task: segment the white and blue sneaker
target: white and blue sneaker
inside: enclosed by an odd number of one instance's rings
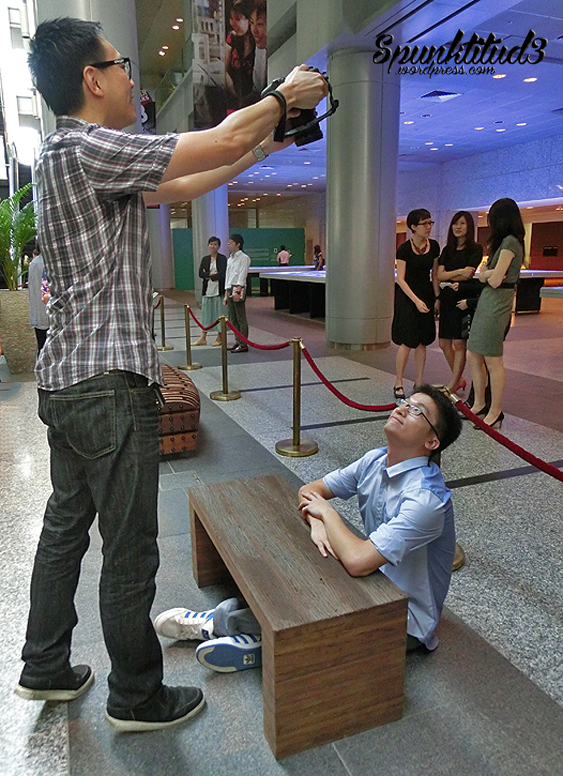
[[[182,608],[175,608],[163,612],[154,619],[154,629],[160,635],[179,640],[196,640],[205,641],[213,638],[213,617],[214,609],[202,612],[197,612]]]
[[[199,645],[196,649],[196,659],[207,668],[220,672],[235,672],[262,666],[261,645],[261,637],[253,635],[244,635],[220,637]]]

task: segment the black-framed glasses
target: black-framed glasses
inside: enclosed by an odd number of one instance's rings
[[[428,221],[423,221],[418,223],[417,226],[433,226],[435,223],[435,221],[431,220],[426,220]]]
[[[441,442],[440,436],[437,431],[435,427],[424,412],[419,406],[410,403],[405,399],[399,399],[397,402],[397,406],[401,408],[407,408],[408,413],[415,417],[419,416],[421,415],[428,423],[440,442]]]
[[[122,57],[117,59],[100,62],[92,63],[89,65],[98,69],[105,69],[114,65],[119,66],[124,70],[129,80],[131,80],[132,72],[132,68],[131,61],[129,57]]]

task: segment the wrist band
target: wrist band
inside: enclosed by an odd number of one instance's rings
[[[273,91],[268,91],[264,97],[269,96],[275,97],[282,109],[282,115],[279,122],[274,131],[274,142],[283,142],[285,135],[287,108],[287,102],[283,93],[276,89],[271,90]]]
[[[264,152],[262,148],[259,143],[255,148],[252,149],[257,161],[259,162],[264,161],[267,157],[268,155],[264,153]]]

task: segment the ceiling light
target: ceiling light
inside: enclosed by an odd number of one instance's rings
[[[519,122],[521,123],[517,123],[516,126],[526,126],[527,124],[527,122]]]
[[[414,124],[414,121],[410,120],[408,121],[407,121],[402,122],[406,125],[410,125]]]
[[[309,165],[312,163],[309,161],[305,161],[304,163],[305,165]]]
[[[162,50],[158,50],[160,51],[158,52],[160,56],[165,56],[166,52],[161,49]]]
[[[474,129],[477,131],[484,130],[484,127],[480,126],[481,127],[475,127]]]
[[[452,143],[446,143],[445,146],[448,147],[453,147],[454,144]]]
[[[436,147],[433,147],[429,149],[432,151],[436,151],[440,150]]]
[[[500,128],[495,131],[500,133],[502,132],[504,132],[507,130],[504,128]]]
[[[538,79],[535,77],[528,77],[530,78],[525,78],[524,81],[525,83],[529,83],[536,82]]]
[[[442,91],[435,90],[421,96],[421,99],[426,99],[431,101],[438,102],[442,103],[455,98],[462,95],[459,93],[454,93]]]
[[[180,28],[178,24],[174,24],[176,25],[172,25],[172,29],[175,30],[179,30]]]
[[[426,142],[425,145],[429,145],[431,146],[433,145],[433,141],[429,142]]]
[[[177,17],[176,22],[181,23],[184,21],[183,18],[178,18]]]
[[[496,74],[492,77],[495,79],[501,79],[507,76],[505,75],[507,74]]]

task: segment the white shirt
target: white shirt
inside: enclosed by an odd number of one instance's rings
[[[250,257],[242,251],[240,250],[235,253],[230,255],[227,264],[225,288],[227,289],[233,286],[241,286],[244,288],[246,285],[246,278],[251,262]]]

